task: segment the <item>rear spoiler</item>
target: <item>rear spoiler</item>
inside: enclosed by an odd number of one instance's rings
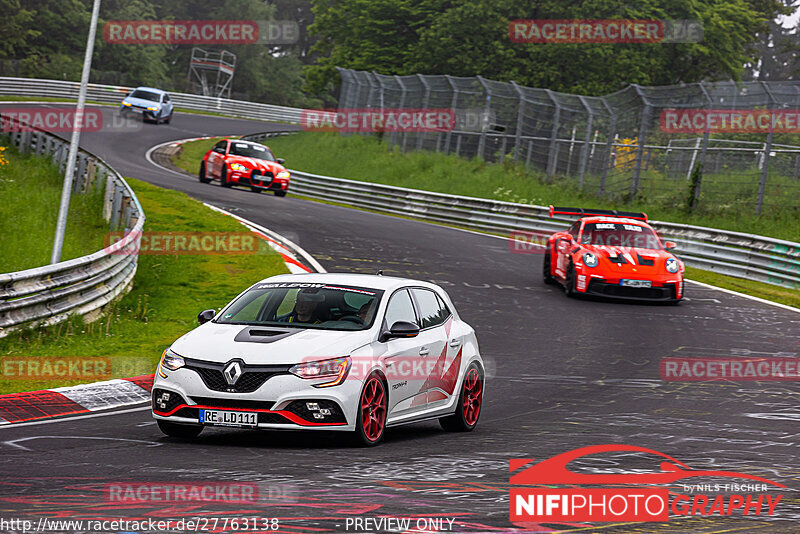
[[[549,216],[552,217],[555,215],[570,215],[582,217],[589,216],[604,216],[621,217],[645,221],[647,221],[647,215],[643,212],[630,212],[614,210],[592,209],[565,207],[555,207],[552,205],[549,206]]]

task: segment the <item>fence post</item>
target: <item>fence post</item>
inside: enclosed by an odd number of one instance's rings
[[[633,201],[638,193],[641,171],[644,155],[647,130],[649,123],[652,106],[639,85],[633,84],[634,89],[645,105],[642,113],[637,143],[637,151],[634,171],[631,182],[629,201]]]
[[[516,82],[512,81],[511,82],[519,97],[518,111],[517,124],[515,136],[514,161],[516,164],[519,159],[519,151],[522,133],[524,112],[525,99],[524,94],[519,86]]]
[[[483,87],[486,93],[486,100],[484,113],[484,117],[487,121],[483,121],[479,143],[477,152],[477,156],[485,160],[484,152],[487,134],[487,128],[488,124],[486,124],[491,110],[491,93],[487,83],[482,76],[478,75],[477,78],[480,83]]]
[[[404,84],[399,76],[395,75],[394,77],[401,89],[400,105],[399,106],[401,109],[405,107],[406,88]],[[402,150],[404,154],[406,151],[407,132],[403,132],[403,137]],[[392,133],[392,144],[396,144],[396,140],[398,132],[396,131]]]
[[[584,142],[580,157],[579,168],[579,189],[583,188],[584,181],[590,146],[590,142],[593,123],[593,111],[591,107],[584,96],[578,96],[585,109],[587,110],[588,116]]]
[[[431,90],[430,86],[421,74],[417,74],[418,78],[424,87],[425,88],[425,92],[423,100],[423,109],[427,110],[429,105],[430,95]],[[425,132],[417,132],[417,140],[416,149],[421,151]]]
[[[768,132],[766,142],[764,146],[764,154],[760,180],[759,184],[757,201],[756,206],[756,214],[761,216],[769,165],[769,161],[773,140],[773,128],[770,128]],[[768,83],[762,81],[761,84],[769,99],[768,109],[771,111],[773,110],[777,101],[774,97],[767,84]]]
[[[553,124],[551,132],[551,136],[550,147],[548,155],[548,160],[546,170],[546,182],[549,182],[551,178],[557,169],[558,143],[557,138],[560,119],[560,115],[561,107],[559,102],[553,95],[552,90],[546,89],[546,93],[553,103],[555,108],[553,119]]]
[[[606,146],[603,157],[603,169],[599,189],[599,194],[604,194],[607,177],[608,173],[611,154],[615,137],[615,133],[617,116],[612,107],[611,107],[603,96],[601,100],[608,111],[610,115],[611,119]]]
[[[451,108],[456,116],[456,120],[457,118],[457,111],[456,107],[458,102],[458,90],[456,86],[449,75],[445,75],[445,77],[451,87],[453,91],[453,96],[451,102]],[[453,130],[449,130],[446,135],[445,144],[445,154],[450,154],[450,149],[452,134]],[[457,125],[457,120],[456,121],[456,125],[454,125],[454,130]]]

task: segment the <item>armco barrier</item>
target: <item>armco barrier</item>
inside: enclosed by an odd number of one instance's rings
[[[217,113],[257,120],[299,123],[302,110],[295,108],[181,93],[169,93],[175,107],[204,112]],[[40,79],[0,77],[0,95],[24,96],[34,98],[66,98],[77,99],[79,82]],[[88,84],[86,101],[115,104],[119,105],[126,94],[134,88],[127,87],[93,84]]]
[[[549,218],[549,207],[498,201],[416,190],[319,175],[292,170],[290,192],[314,198],[468,228],[502,234],[515,230],[554,232],[565,228],[575,219],[564,217]],[[655,230],[664,238],[675,241],[678,245],[677,254],[687,265],[718,273],[800,290],[800,243],[741,233],[667,222],[649,221]],[[278,135],[285,135],[290,132],[272,132],[243,136],[244,139],[259,141]]]
[[[112,248],[104,249],[89,255],[50,265],[0,275],[0,337],[6,335],[13,326],[34,321],[52,324],[65,319],[71,314],[87,315],[97,310],[125,291],[132,283],[137,268],[139,240],[146,217],[134,192],[120,175],[100,158],[80,148],[76,164],[73,193],[86,192],[93,188],[105,187],[103,215],[112,230],[130,231]],[[50,155],[61,171],[65,172],[69,142],[62,137],[26,126],[24,131],[7,134],[6,138],[22,152]]]

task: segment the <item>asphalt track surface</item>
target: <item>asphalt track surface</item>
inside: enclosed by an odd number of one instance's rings
[[[791,532],[800,530],[798,385],[791,382],[663,382],[659,375],[659,360],[672,356],[799,356],[800,313],[690,284],[686,286],[689,300],[676,307],[568,299],[558,288],[541,283],[541,256],[512,254],[503,239],[424,223],[298,199],[210,185],[155,167],[144,158],[148,149],[158,143],[197,136],[239,134],[287,128],[258,122],[176,113],[171,125],[143,125],[141,131],[84,133],[81,145],[104,158],[123,174],[182,192],[231,211],[293,239],[332,272],[384,272],[438,282],[448,290],[463,318],[475,327],[488,370],[485,403],[477,430],[468,434],[444,434],[433,421],[388,430],[384,444],[373,449],[353,449],[336,435],[298,432],[255,432],[208,429],[192,444],[163,437],[145,409],[0,428],[0,518],[74,517],[81,518],[277,517],[284,532],[345,531],[348,519],[389,516],[455,519],[452,531],[567,530],[601,532]],[[571,524],[512,525],[508,508],[509,459],[545,459],[578,447],[608,443],[642,446],[666,453],[696,469],[720,469],[762,476],[788,485],[773,517],[672,518],[669,523]],[[106,483],[143,482],[258,482],[260,498],[258,505],[149,503],[124,506],[104,500]],[[660,470],[654,456],[628,456],[578,464],[572,468]]]

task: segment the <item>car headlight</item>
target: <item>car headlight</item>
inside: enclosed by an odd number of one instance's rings
[[[583,256],[583,261],[585,265],[592,268],[598,266],[598,260],[597,256],[590,252],[586,252]]]
[[[330,378],[333,380],[319,384],[314,384],[315,387],[328,387],[337,385],[343,382],[349,372],[351,365],[351,357],[346,357],[326,360],[309,362],[296,365],[289,369],[289,372],[303,379],[313,379]]]
[[[680,265],[677,259],[673,258],[668,258],[666,261],[666,270],[670,273],[675,273],[679,271]]]
[[[127,107],[131,107],[132,105],[131,103],[127,102],[122,102],[122,105]]]
[[[281,179],[288,179],[290,178],[290,174],[289,172],[284,170],[285,171],[280,171],[276,176],[276,178]]]
[[[146,109],[150,111],[158,111],[159,108],[157,107],[147,107]]]
[[[166,349],[163,354],[161,360],[161,366],[166,369],[174,371],[177,370],[185,365],[185,362],[183,357],[175,353],[170,349]]]
[[[248,171],[248,169],[246,166],[239,163],[232,163],[230,166],[231,170],[238,171]]]

